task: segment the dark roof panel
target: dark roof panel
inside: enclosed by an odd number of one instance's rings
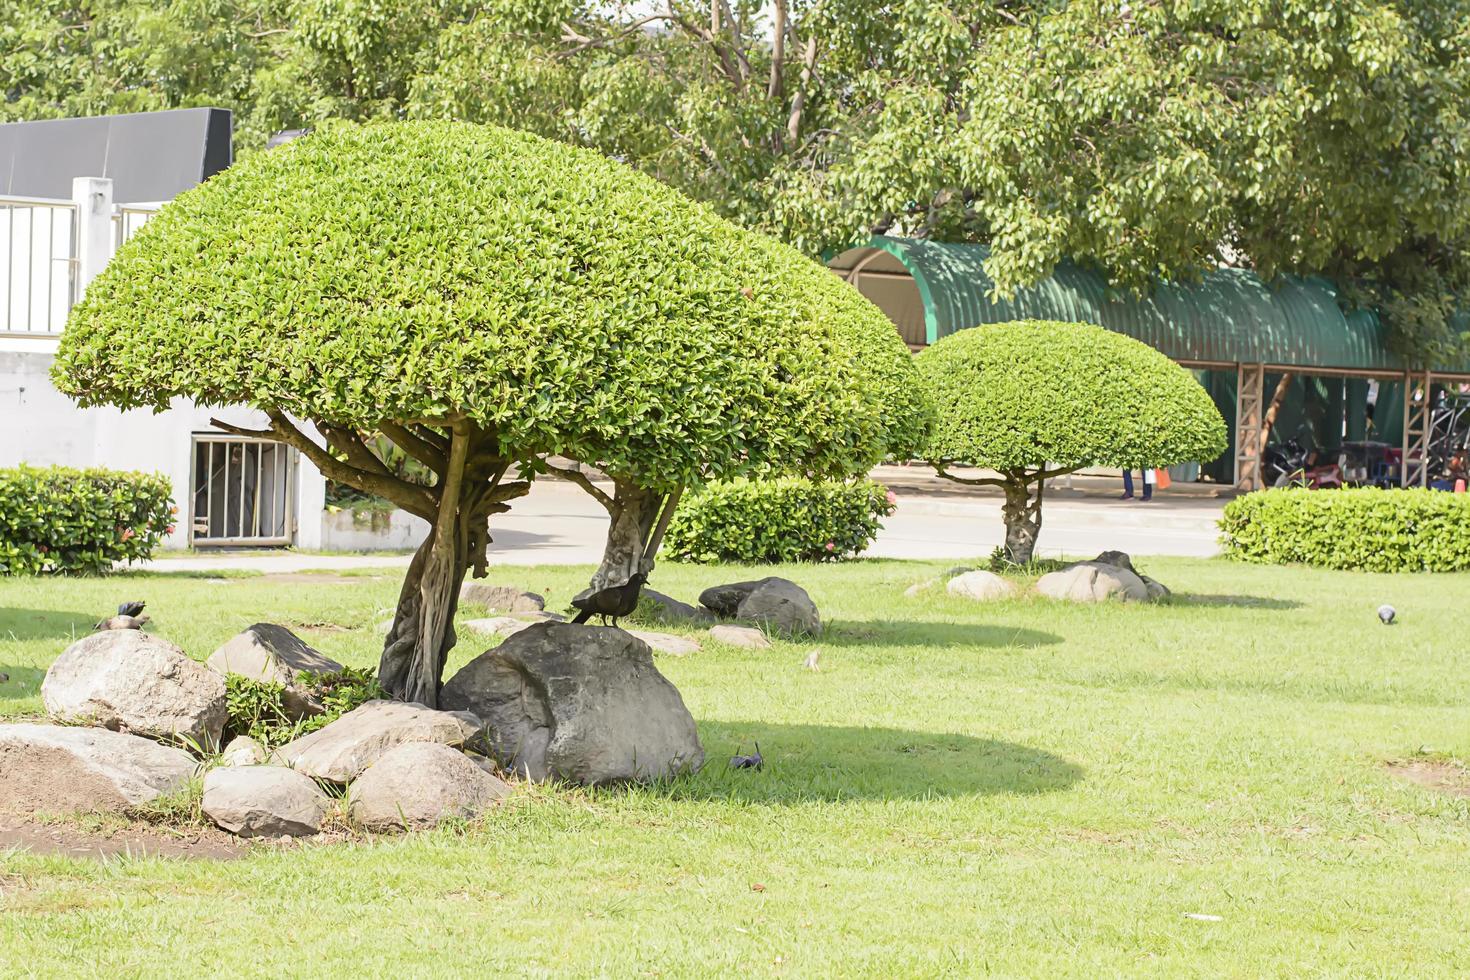
[[[204,108],[119,115],[0,124],[0,195],[69,199],[73,177],[106,177],[114,180],[114,200],[120,203],[165,202],[230,165],[232,158],[230,111]]]

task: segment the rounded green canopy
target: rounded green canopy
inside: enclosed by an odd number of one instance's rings
[[[210,405],[243,404],[363,430],[385,421],[432,421],[458,414],[488,433],[500,455],[519,459],[551,453],[600,462],[658,488],[767,467],[834,475],[859,471],[888,454],[913,452],[923,443],[931,415],[907,350],[882,312],[815,262],[762,235],[735,226],[655,180],[595,153],[508,129],[442,121],[366,125],[334,124],[275,150],[256,153],[169,204],[120,250],[73,311],[53,370],[57,386],[84,403],[161,409],[176,397]]]

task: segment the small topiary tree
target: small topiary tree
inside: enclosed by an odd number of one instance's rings
[[[211,405],[246,404],[264,411],[270,427],[251,432],[296,446],[330,479],[376,494],[429,521],[433,530],[410,564],[380,662],[380,682],[394,696],[435,706],[465,570],[484,575],[489,516],[506,510],[553,455],[597,463],[640,494],[634,521],[615,517],[613,534],[631,561],[642,557],[648,534],[630,546],[629,523],[641,533],[666,496],[706,479],[793,465],[818,473],[847,473],[884,454],[897,441],[921,441],[929,416],[905,351],[882,314],[821,267],[788,248],[728,223],[649,177],[591,152],[504,129],[448,123],[332,125],[274,151],[256,154],[176,199],[123,247],[72,313],[53,371],[57,385],[83,403],[161,409],[176,397]],[[433,474],[427,481],[388,466],[362,433],[380,433]]]
[[[1016,563],[1030,562],[1040,529],[1044,480],[1089,466],[1160,467],[1191,460],[1211,460],[1226,449],[1225,424],[1208,395],[1186,370],[1140,341],[1089,324],[1023,321],[980,326],[950,335],[918,354],[916,361],[934,400],[939,419],[926,454],[940,476],[966,484],[1002,488],[1007,560]],[[957,464],[997,471],[997,477],[963,478],[948,471]]]

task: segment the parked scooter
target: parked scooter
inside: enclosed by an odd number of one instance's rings
[[[1270,469],[1263,472],[1273,487],[1302,486],[1312,489],[1324,489],[1339,488],[1343,487],[1342,457],[1332,458],[1320,450],[1306,446],[1299,439],[1291,438],[1284,441],[1278,448],[1278,452],[1270,457]],[[1263,458],[1263,468],[1268,461]],[[1311,434],[1304,429],[1309,439]]]

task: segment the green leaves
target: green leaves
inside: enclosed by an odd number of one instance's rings
[[[919,353],[915,361],[934,398],[939,420],[925,456],[932,461],[969,464],[1002,471],[1033,469],[1051,464],[1065,468],[1093,465],[1156,467],[1213,459],[1226,449],[1225,425],[1209,396],[1185,369],[1141,342],[1090,324],[1025,321],[979,326],[954,333]]]
[[[852,482],[816,481],[794,477],[756,481],[738,480],[710,484],[698,492],[684,497],[669,525],[662,548],[673,560],[700,563],[730,562],[771,564],[804,561],[841,561],[865,551],[881,527],[880,519],[894,510],[885,488],[867,479]]]
[[[104,574],[111,571],[115,562],[147,559],[174,523],[174,509],[170,503],[171,485],[162,475],[99,470],[23,467],[0,471],[0,575],[55,573],[68,574]]]
[[[1470,569],[1470,495],[1420,489],[1392,490],[1365,488],[1324,491],[1290,488],[1253,492],[1228,503],[1219,522],[1222,548],[1227,557],[1243,561],[1274,564],[1306,564],[1335,569],[1382,572],[1455,571]]]

